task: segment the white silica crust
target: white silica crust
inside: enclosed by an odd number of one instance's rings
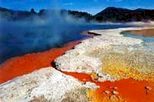
[[[82,41],[80,44],[76,45],[74,49],[67,51],[64,55],[59,57],[55,60],[57,68],[63,71],[76,72],[90,73],[94,72],[98,74],[103,78],[99,79],[103,81],[108,80],[112,81],[115,79],[111,77],[111,76],[107,74],[102,72],[103,61],[100,58],[99,53],[97,53],[97,51],[104,52],[102,51],[106,51],[110,49],[113,49],[114,46],[128,46],[129,50],[132,50],[136,48],[135,46],[139,46],[142,47],[143,45],[143,41],[140,39],[126,37],[121,34],[120,33],[127,30],[132,30],[149,29],[145,27],[139,28],[135,27],[137,28],[123,28],[104,30],[92,30],[88,32],[99,34],[101,36],[95,36],[92,38],[87,39]],[[90,56],[92,55],[88,54],[92,52],[95,52],[96,56]],[[118,48],[119,49],[114,49],[117,50],[119,52],[123,51],[122,50]]]
[[[28,102],[32,101],[35,97],[39,97],[44,96],[45,99],[50,101],[51,102],[61,102],[65,95],[65,93],[67,93],[70,91],[80,88],[96,88],[98,87],[94,84],[84,84],[72,77],[64,74],[58,71],[53,68],[44,68],[37,71],[35,71],[31,73],[14,79],[5,83],[0,85],[0,98],[1,102]]]

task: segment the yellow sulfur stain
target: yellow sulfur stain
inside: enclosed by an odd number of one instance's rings
[[[103,58],[103,66],[102,71],[107,73],[119,79],[132,78],[138,80],[147,80],[154,81],[154,72],[152,66],[153,65],[147,65],[149,64],[143,63],[141,62],[136,59],[131,60],[131,58],[133,55],[132,56],[128,55],[130,56],[119,54],[113,53],[108,55]],[[146,71],[149,70],[151,71]],[[139,57],[138,55],[137,57]]]

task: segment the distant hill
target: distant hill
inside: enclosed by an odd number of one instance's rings
[[[133,10],[122,8],[109,7],[105,9],[94,16],[94,19],[97,21],[101,22],[105,21],[118,22],[123,22],[138,21],[143,21],[154,20],[154,10],[143,9],[139,9]]]
[[[40,10],[37,14],[34,9],[31,9],[31,11],[20,11],[8,9],[0,7],[0,17],[8,20],[18,20],[29,19],[33,19],[33,17],[40,17],[44,18],[47,17],[47,14],[51,14],[51,15],[53,14],[54,15],[56,11],[54,10],[48,10],[44,9]],[[60,15],[62,16],[66,14],[67,14],[74,17],[74,18],[78,19],[83,18],[87,21],[88,21],[92,20],[93,16],[91,14],[84,12],[75,11],[67,10],[60,10]]]
[[[19,20],[31,17],[35,15],[37,13],[35,13],[33,8],[31,11],[18,11],[4,8],[0,7],[0,17],[3,18],[10,20]]]
[[[89,22],[89,21],[106,22],[123,22],[140,21],[145,21],[154,20],[154,10],[146,9],[140,9],[132,10],[123,8],[109,7],[94,15],[92,15],[86,12],[75,11],[67,10],[60,10],[60,15],[62,16],[66,14],[70,15],[77,19],[79,19],[83,18],[87,21]],[[50,12],[51,15],[54,14],[54,10],[49,10],[43,9],[36,13],[34,9],[32,9],[29,11],[20,11],[12,10],[0,7],[0,17],[9,20],[15,20],[30,19],[28,18],[33,19],[33,17],[37,16],[38,17],[46,17],[46,14]]]

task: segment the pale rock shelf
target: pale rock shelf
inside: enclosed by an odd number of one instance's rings
[[[91,32],[90,33],[99,35],[101,36],[95,36],[92,38],[87,39],[82,41],[80,44],[76,45],[74,49],[68,51],[62,56],[58,57],[55,61],[56,65],[58,69],[63,71],[74,72],[91,73],[97,73],[101,78],[98,80],[103,81],[109,80],[114,82],[115,78],[111,77],[109,74],[102,72],[103,62],[100,58],[99,53],[96,51],[104,52],[114,48],[116,46],[118,46],[115,50],[119,52],[122,52],[123,50],[120,46],[124,46],[128,48],[129,50],[133,50],[138,48],[143,48],[143,44],[144,42],[140,39],[133,38],[129,37],[126,37],[121,34],[121,32],[129,30],[138,30],[143,29],[154,28],[154,27],[135,27],[131,28],[120,28],[116,29],[100,30],[91,30],[87,32]],[[96,55],[97,56],[92,56],[91,53],[95,53]]]
[[[12,80],[7,82],[0,85],[0,102],[36,102],[41,102],[41,100],[47,100],[42,102],[60,102],[65,98],[65,94],[70,92],[74,90],[77,90],[83,88],[87,89],[90,88],[92,89],[99,88],[93,83],[88,82],[83,84],[83,83],[76,79],[70,76],[66,75],[61,72],[58,71],[53,68],[49,67],[50,68],[43,68],[37,71],[35,71],[29,74],[18,77]]]

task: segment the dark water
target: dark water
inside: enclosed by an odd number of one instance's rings
[[[106,24],[102,25],[90,24],[67,24],[57,25],[56,23],[51,25],[50,24],[40,25],[32,23],[14,22],[9,23],[3,22],[0,26],[0,63],[1,63],[12,57],[17,56],[19,56],[27,53],[36,52],[47,50],[54,47],[59,47],[63,45],[65,43],[76,40],[84,39],[88,36],[80,34],[83,31],[93,29],[107,29],[123,27],[129,27],[126,25],[116,25]]]

